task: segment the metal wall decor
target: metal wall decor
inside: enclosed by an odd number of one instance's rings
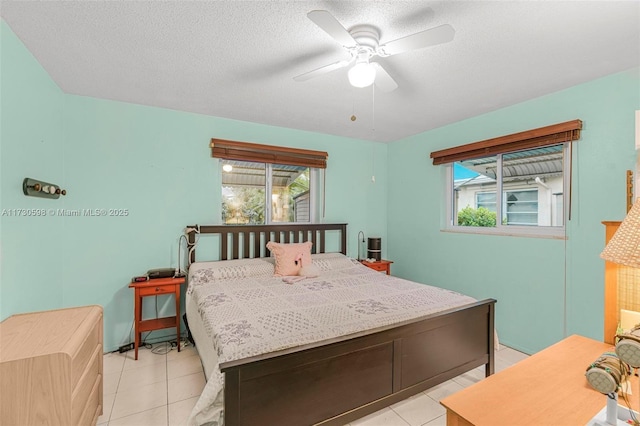
[[[23,191],[24,195],[29,196],[34,196],[38,197],[54,199],[58,199],[62,195],[66,195],[66,190],[62,189],[57,185],[29,178],[25,178],[23,181]]]

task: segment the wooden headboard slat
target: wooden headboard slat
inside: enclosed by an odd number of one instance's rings
[[[232,241],[233,259],[235,259],[239,258],[239,243],[238,245],[239,239],[239,232],[232,232]]]
[[[251,234],[247,232],[243,232],[243,256],[244,258],[248,258],[250,253],[250,238]]]
[[[261,255],[261,239],[263,234],[262,232],[258,232],[254,234],[253,249],[254,253],[258,253],[260,257]]]
[[[276,224],[274,225],[209,225],[203,226],[193,225],[187,227],[187,236],[189,251],[189,263],[195,262],[196,235],[201,234],[216,234],[220,236],[220,252],[218,256],[219,260],[233,259],[243,258],[270,257],[270,252],[265,245],[270,241],[288,243],[292,242],[296,243],[312,241],[312,253],[326,253],[326,231],[338,231],[340,236],[340,252],[346,255],[346,230],[347,224]],[[253,244],[250,242],[253,237]]]
[[[228,234],[224,231],[221,235],[221,251],[220,256],[221,254],[221,260],[227,260],[228,254]]]

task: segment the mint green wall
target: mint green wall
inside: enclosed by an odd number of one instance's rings
[[[22,196],[22,181],[24,177],[32,177],[55,183],[64,180],[64,170],[62,110],[64,103],[64,94],[19,41],[4,22],[0,22],[0,210],[15,208],[33,209],[46,208],[56,205],[50,200]],[[56,242],[62,238],[65,232],[63,223],[55,218],[47,217],[30,218],[6,216],[6,212],[0,218],[0,314],[2,318],[14,312],[45,309],[52,305],[61,306],[64,297],[59,286],[50,280],[42,271],[61,271],[71,266],[62,262]]]
[[[389,255],[394,261],[394,272],[406,278],[459,291],[478,298],[496,298],[496,325],[501,342],[531,354],[563,338],[565,334],[580,334],[598,339],[603,338],[603,295],[604,265],[599,255],[604,246],[604,220],[623,220],[625,212],[625,170],[635,169],[634,122],[635,110],[640,109],[640,70],[636,69],[599,79],[546,96],[427,132],[389,144],[390,187],[388,215]],[[582,137],[573,147],[573,201],[572,218],[567,227],[568,240],[461,234],[442,232],[445,167],[433,166],[428,154],[433,151],[574,119],[583,119]]]
[[[328,151],[329,164],[326,174],[326,216],[323,222],[349,222],[348,254],[356,256],[356,236],[359,230],[386,238],[387,170],[382,160],[387,154],[388,145],[117,102],[63,94],[6,25],[2,23],[2,140],[1,150],[2,172],[2,208],[129,209],[127,217],[61,217],[27,218],[0,217],[2,253],[1,314],[3,319],[14,313],[98,303],[105,308],[105,350],[112,350],[127,342],[133,315],[133,294],[127,285],[130,278],[151,268],[176,266],[178,239],[186,225],[220,223],[220,173],[218,161],[210,158],[209,140],[213,137]],[[22,196],[21,181],[26,176],[56,183],[68,190],[68,195],[58,201]],[[166,297],[158,300],[161,315],[173,314],[172,299]],[[145,300],[145,314],[156,315],[152,297]],[[370,182],[375,163],[376,184]]]

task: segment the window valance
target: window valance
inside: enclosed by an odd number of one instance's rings
[[[431,152],[430,156],[433,160],[433,165],[438,165],[487,156],[516,151],[553,145],[561,143],[579,140],[582,127],[582,120],[573,120],[566,122],[481,141],[438,151]]]
[[[211,139],[210,148],[211,146],[212,157],[230,160],[301,166],[317,168],[326,168],[328,154],[327,152],[259,144],[218,139]]]

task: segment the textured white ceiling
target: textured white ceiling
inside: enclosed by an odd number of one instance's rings
[[[96,97],[376,141],[392,141],[640,65],[640,1],[178,1],[1,1],[0,14],[65,93]],[[391,94],[349,86],[346,68],[303,82],[295,82],[292,77],[348,57],[346,51],[305,16],[313,9],[329,10],[347,29],[362,23],[379,27],[382,43],[443,24],[451,24],[457,32],[452,42],[378,60],[400,86]]]

